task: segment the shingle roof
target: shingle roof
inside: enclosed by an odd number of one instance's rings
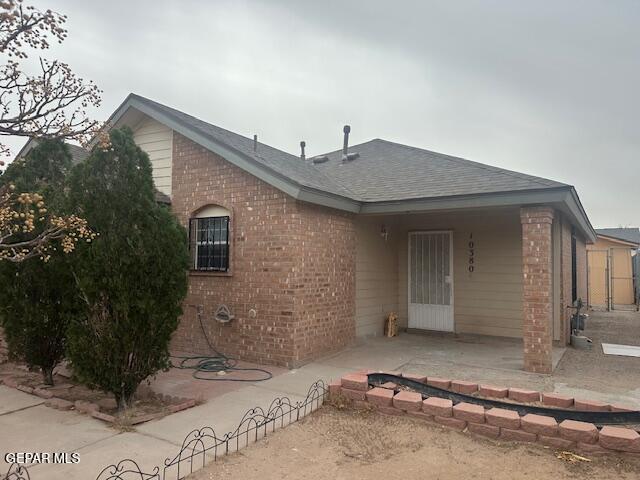
[[[137,122],[139,118],[134,111],[149,116],[224,158],[231,163],[299,200],[355,213],[388,213],[488,206],[553,204],[572,218],[591,242],[595,240],[596,236],[574,188],[570,185],[400,144],[378,139],[350,147],[349,152],[357,152],[361,155],[353,161],[343,163],[341,150],[329,153],[327,162],[315,164],[310,158],[303,162],[299,157],[262,143],[254,150],[254,140],[216,126],[180,111],[135,94],[130,94],[111,116],[106,124],[112,127]]]
[[[348,152],[358,152],[361,156],[352,162],[343,162],[341,149],[326,155],[331,159],[327,163],[315,164],[308,159],[305,163],[298,157],[260,142],[255,152],[251,139],[216,126],[180,111],[132,93],[132,97],[164,113],[172,118],[249,157],[261,165],[299,184],[362,202],[387,201],[422,198],[553,188],[570,186],[565,184],[422,149],[378,139],[350,147]]]
[[[360,156],[352,161],[342,162],[342,149],[328,154],[329,161],[315,166],[337,181],[345,184],[357,195],[358,200],[368,202],[449,196],[563,187],[570,187],[562,183],[516,172],[414,147],[379,139],[375,139],[368,142],[353,146],[348,149],[348,153],[357,152]]]
[[[180,111],[132,93],[131,97],[151,106],[169,116],[176,121],[197,131],[213,140],[221,143],[249,158],[261,165],[301,185],[349,198],[353,197],[352,193],[346,188],[337,183],[328,175],[311,165],[302,161],[299,157],[259,142],[256,150],[254,150],[254,140],[216,126]]]
[[[639,244],[640,244],[640,228],[636,227],[629,228],[608,228],[596,229],[597,234],[599,234],[610,237]]]
[[[82,147],[68,143],[66,143],[72,157],[72,161],[74,165],[78,164],[84,161],[89,155],[89,151]]]

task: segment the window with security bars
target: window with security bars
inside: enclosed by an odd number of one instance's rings
[[[192,269],[200,271],[228,272],[229,268],[229,216],[221,216],[217,217],[196,218],[190,219],[190,247],[192,262]]]

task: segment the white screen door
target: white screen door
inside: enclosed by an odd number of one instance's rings
[[[408,294],[409,308],[408,324],[409,328],[454,332],[453,301],[452,250],[452,232],[409,232],[409,290]]]

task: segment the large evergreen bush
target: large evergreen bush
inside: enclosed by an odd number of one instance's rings
[[[67,327],[71,319],[79,314],[80,304],[71,267],[73,256],[66,255],[57,248],[46,251],[46,260],[34,257],[19,263],[0,260],[0,317],[9,348],[10,357],[26,361],[29,366],[41,368],[45,384],[53,384],[53,369],[64,357]],[[63,214],[65,200],[64,182],[72,162],[68,148],[63,142],[55,140],[42,140],[27,156],[12,163],[0,178],[0,185],[14,184],[16,192],[34,192],[47,199],[47,214]]]
[[[76,258],[76,277],[86,313],[70,325],[67,350],[77,376],[89,384],[114,394],[120,409],[128,407],[139,382],[169,365],[168,347],[171,335],[177,327],[182,302],[187,289],[188,254],[186,232],[167,208],[155,203],[151,166],[147,155],[135,145],[131,131],[127,128],[111,130],[109,146],[96,146],[87,160],[73,170],[69,181],[71,202],[79,207],[79,213],[99,235],[89,248],[80,249]]]

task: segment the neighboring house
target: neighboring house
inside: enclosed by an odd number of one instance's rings
[[[640,245],[640,228],[607,228],[596,230],[597,236],[597,241],[587,247],[588,251],[589,304],[594,307],[600,307],[611,309],[627,307],[638,303],[638,275],[637,266],[639,257],[638,252]]]
[[[345,133],[344,148],[315,158],[293,155],[210,124],[163,105],[131,93],[109,119],[108,126],[131,126],[137,144],[150,155],[156,188],[170,198],[172,210],[189,231],[192,262],[183,317],[172,341],[173,350],[209,353],[202,327],[217,348],[240,359],[293,367],[346,346],[359,336],[382,335],[384,318],[394,310],[402,328],[523,338],[526,371],[551,372],[552,343],[568,344],[570,304],[587,296],[586,245],[597,238],[573,186],[379,139],[348,147]],[[227,305],[235,318],[226,324],[215,320],[215,312],[221,304]]]

